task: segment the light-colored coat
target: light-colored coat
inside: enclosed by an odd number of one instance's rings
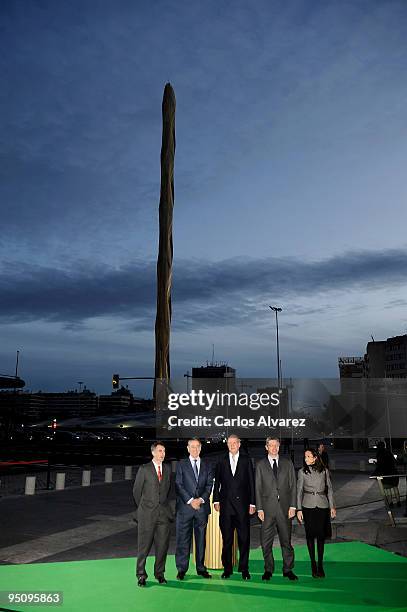
[[[309,508],[331,508],[335,507],[333,495],[333,490],[329,472],[326,468],[323,472],[319,472],[311,467],[309,473],[304,472],[304,467],[298,471],[297,492],[297,509],[300,510],[304,507]]]

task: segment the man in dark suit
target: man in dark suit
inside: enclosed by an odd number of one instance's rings
[[[151,445],[152,461],[140,467],[137,473],[133,489],[133,495],[137,508],[138,538],[138,554],[136,571],[138,579],[138,586],[142,587],[146,585],[147,574],[145,569],[146,559],[154,541],[155,551],[155,557],[154,574],[160,585],[167,582],[164,575],[165,571],[165,564],[169,545],[170,533],[170,524],[173,520],[173,514],[169,501],[171,482],[171,470],[169,466],[163,463],[165,456],[165,446],[160,442],[155,442]]]
[[[322,462],[325,467],[329,470],[329,458],[328,453],[323,442],[320,442],[318,446],[318,452],[320,456]]]
[[[235,435],[230,435],[227,440],[228,454],[218,462],[216,469],[213,498],[215,510],[220,511],[220,527],[223,539],[222,562],[224,570],[222,578],[228,579],[233,572],[232,557],[234,530],[237,529],[239,552],[239,569],[245,581],[251,578],[248,565],[250,545],[250,515],[255,513],[255,495],[253,469],[251,461],[247,454],[243,454],[240,450],[240,439]]]
[[[265,570],[262,579],[268,581],[272,576],[274,569],[274,559],[272,550],[274,537],[278,532],[283,558],[283,575],[291,580],[298,580],[292,570],[294,566],[294,550],[291,544],[291,524],[296,511],[296,479],[293,463],[287,458],[279,456],[279,442],[278,438],[268,437],[266,443],[267,457],[259,461],[256,468],[256,502],[259,518],[262,522],[261,531],[261,542],[265,566]]]
[[[191,544],[193,531],[195,536],[196,560],[196,573],[204,578],[211,578],[204,564],[206,527],[210,510],[210,496],[213,484],[213,471],[211,465],[200,458],[201,446],[200,440],[192,437],[188,442],[187,448],[189,453],[188,457],[180,461],[177,466],[175,486],[177,495],[176,502],[177,513],[176,520],[176,564],[178,571],[177,578],[182,581],[188,569]]]

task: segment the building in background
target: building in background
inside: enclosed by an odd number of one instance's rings
[[[365,378],[385,378],[385,369],[386,341],[373,341],[367,343],[364,359],[365,361]]]
[[[135,397],[128,388],[122,387],[118,390],[113,392],[109,395],[99,395],[99,406],[98,413],[101,415],[109,415],[133,413],[146,412],[153,411],[154,404],[153,400]]]
[[[392,337],[387,339],[385,349],[385,378],[407,378],[407,334],[404,335]]]
[[[373,340],[367,343],[366,350],[364,357],[340,357],[338,360],[339,371],[341,380],[349,378],[360,378],[377,379],[390,378],[394,379],[407,377],[407,334],[388,338],[384,341],[377,341]]]
[[[199,379],[215,378],[219,379],[224,378],[236,378],[236,370],[225,363],[214,363],[208,364],[208,362],[206,366],[196,367],[192,368],[192,378]]]
[[[338,362],[339,370],[341,379],[356,378],[363,378],[365,375],[365,361],[363,357],[339,357]]]
[[[50,393],[42,393],[44,404],[42,411],[43,417],[53,419],[71,418],[75,417],[88,418],[96,415],[98,408],[98,396],[93,392],[85,389],[81,392],[74,391]]]
[[[134,396],[128,389],[122,387],[122,388],[107,395],[99,395],[99,414],[121,414],[129,412],[132,410]]]

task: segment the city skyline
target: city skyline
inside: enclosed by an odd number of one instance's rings
[[[283,376],[338,377],[337,356],[361,354],[372,334],[377,340],[406,333],[406,186],[403,177],[407,145],[404,103],[407,94],[405,28],[407,21],[406,3],[356,0],[346,4],[316,1],[236,3],[156,3],[60,2],[55,4],[3,2],[0,9],[2,27],[0,68],[4,85],[0,101],[3,120],[1,197],[3,230],[0,242],[0,373],[14,373],[16,349],[20,350],[20,372],[30,389],[54,390],[72,388],[79,380],[101,393],[110,389],[112,372],[149,377],[154,373],[154,333],[162,94],[167,80],[173,85],[177,99],[175,176],[173,300],[171,364],[174,377],[211,359],[213,343],[216,359],[229,362],[241,377],[276,377],[275,322],[268,305],[280,305],[279,328]]]

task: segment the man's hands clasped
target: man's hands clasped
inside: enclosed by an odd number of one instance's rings
[[[196,498],[191,501],[191,505],[195,510],[199,510],[203,502],[201,498]]]

